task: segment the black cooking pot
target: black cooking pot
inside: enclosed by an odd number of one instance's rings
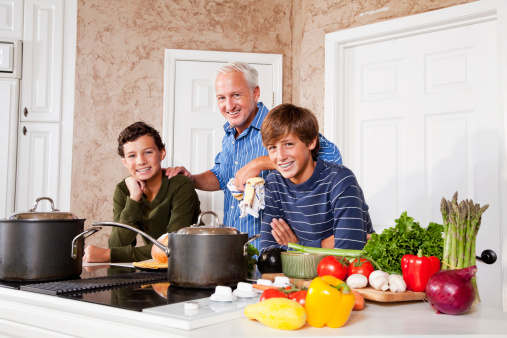
[[[213,214],[218,221],[218,217],[215,213],[208,211],[200,214],[196,224],[168,234],[168,245],[165,246],[149,235],[131,226],[113,222],[97,222],[91,225],[96,226],[116,226],[129,229],[145,237],[166,253],[168,260],[168,280],[171,284],[179,287],[202,288],[213,288],[219,285],[233,285],[246,280],[248,275],[247,266],[247,245],[261,235],[256,235],[249,238],[247,233],[241,233],[236,228],[221,226],[199,226],[201,217],[206,214]]]
[[[84,231],[84,219],[80,219],[68,212],[61,212],[54,208],[53,200],[48,197],[42,197],[37,199],[33,208],[27,212],[14,214],[8,219],[0,219],[0,280],[11,281],[40,281],[59,280],[79,276],[82,271],[82,262],[84,251],[84,239],[101,229],[93,228]],[[51,202],[51,212],[35,212],[40,200],[47,200]]]

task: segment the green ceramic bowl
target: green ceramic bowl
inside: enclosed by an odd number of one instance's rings
[[[308,279],[312,279],[318,276],[317,271],[317,267],[319,263],[322,258],[326,257],[326,255],[306,253],[304,253],[293,251],[286,252],[282,252],[281,257],[282,269],[285,276],[292,278]]]

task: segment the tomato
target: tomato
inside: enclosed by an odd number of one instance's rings
[[[367,277],[368,278],[371,273],[375,270],[371,262],[366,259],[362,258],[358,259],[359,258],[355,258],[351,263],[348,268],[348,274],[349,276],[355,274],[361,274]]]
[[[263,301],[270,298],[287,298],[287,295],[281,291],[280,291],[276,289],[267,289],[261,294],[260,301]]]
[[[348,264],[347,260],[341,257],[331,256],[327,256],[320,261],[317,268],[317,272],[319,277],[325,276],[326,275],[330,275],[343,281],[347,278],[347,270]]]
[[[293,300],[299,303],[304,306],[305,306],[306,301],[307,291],[305,290],[301,290],[299,291],[293,292],[289,294],[288,298]]]

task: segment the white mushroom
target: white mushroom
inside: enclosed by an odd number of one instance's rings
[[[379,270],[375,270],[370,274],[369,279],[369,283],[374,289],[379,290],[385,291],[389,289],[389,285],[388,280],[389,274],[383,271]]]
[[[350,288],[363,288],[367,286],[368,282],[368,278],[365,276],[361,274],[354,274],[352,275],[351,275],[347,278],[346,283]]]
[[[392,292],[404,292],[406,289],[406,284],[402,276],[396,274],[392,274],[388,276],[389,287]]]

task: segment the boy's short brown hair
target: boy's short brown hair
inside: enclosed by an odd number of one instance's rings
[[[125,157],[123,146],[125,143],[132,142],[136,140],[140,137],[145,135],[152,136],[158,149],[161,150],[165,148],[159,133],[154,127],[144,122],[140,121],[132,124],[127,127],[119,134],[118,139],[118,153],[121,157]]]
[[[310,110],[290,104],[281,104],[271,110],[267,115],[261,127],[261,134],[264,146],[273,144],[287,136],[288,134],[292,134],[300,139],[307,146],[316,139],[316,146],[311,152],[313,158],[316,158],[320,147],[319,137],[319,128],[317,118]]]

